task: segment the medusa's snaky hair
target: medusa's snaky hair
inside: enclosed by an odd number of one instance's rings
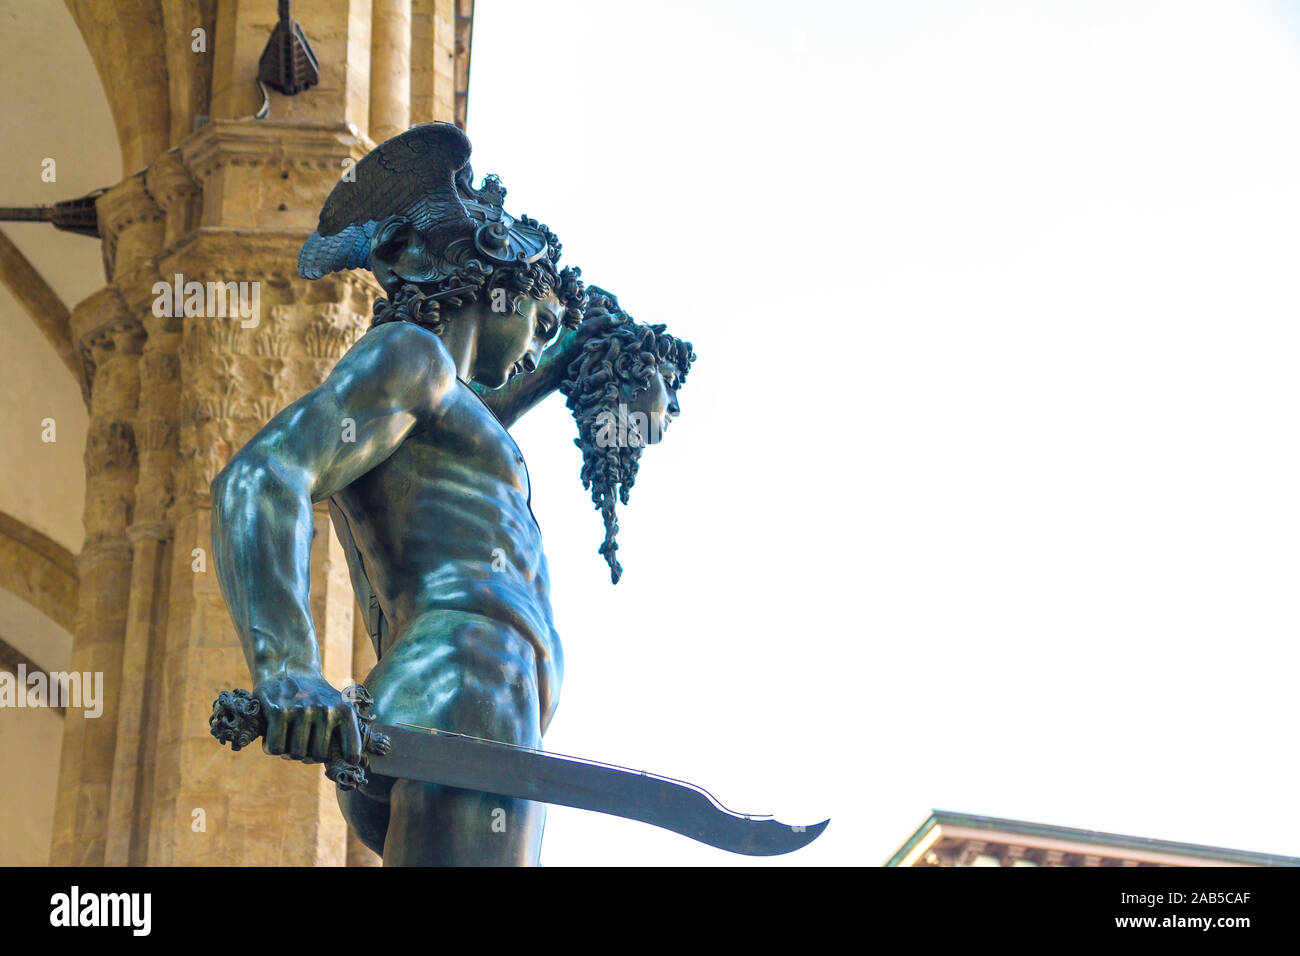
[[[619,307],[616,297],[596,287],[589,287],[590,299],[583,322],[606,320],[607,326],[587,340],[579,357],[570,363],[560,389],[580,431],[575,441],[584,458],[580,476],[584,489],[590,489],[592,500],[604,519],[605,537],[599,551],[610,567],[612,583],[618,584],[623,570],[616,557],[618,528],[616,503],[628,504],[643,448],[634,429],[617,428],[617,439],[610,440],[610,423],[619,420],[622,384],[630,385],[634,394],[648,388],[660,364],[671,363],[677,368],[679,389],[695,357],[692,345],[665,332],[666,326],[637,323]]]

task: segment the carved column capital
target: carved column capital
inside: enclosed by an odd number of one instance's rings
[[[164,211],[171,209],[176,203],[199,195],[201,191],[199,185],[191,175],[183,162],[179,149],[173,149],[160,155],[145,172],[145,187],[150,195]]]
[[[345,161],[357,162],[375,145],[350,125],[215,119],[186,140],[180,147],[183,162],[203,191],[202,225],[209,226],[251,227],[298,230],[304,239],[316,225],[322,196],[326,195],[348,166]]]
[[[145,175],[142,171],[111,187],[96,200],[96,208],[103,244],[105,263],[111,278],[138,266],[142,260],[150,260],[162,245],[164,212],[145,187]]]
[[[96,374],[99,367],[112,356],[116,347],[115,336],[140,328],[140,322],[115,287],[106,286],[76,305],[71,313],[71,331],[82,361],[91,402],[95,402]]]
[[[187,233],[197,224],[202,192],[198,184],[184,165],[179,149],[172,149],[158,157],[145,173],[145,186],[166,214],[164,246],[170,246]]]

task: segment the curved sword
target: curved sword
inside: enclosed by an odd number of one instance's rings
[[[758,856],[781,855],[804,847],[823,832],[830,820],[807,826],[787,826],[765,815],[740,814],[729,810],[704,789],[689,783],[642,771],[409,724],[380,725],[364,714],[368,707],[357,707],[362,723],[363,767],[345,764],[333,743],[327,775],[345,790],[365,783],[366,772],[594,811],[651,824],[730,852]],[[266,722],[258,700],[246,691],[223,692],[214,704],[210,725],[212,735],[237,751],[265,733]]]
[[[727,809],[707,791],[692,784],[642,771],[434,729],[401,724],[374,726],[374,730],[391,737],[392,746],[387,754],[369,756],[369,770],[392,777],[406,778],[603,813],[654,825],[724,850],[754,856],[780,855],[802,848],[820,835],[830,820],[807,826],[784,825],[765,815],[740,814]]]

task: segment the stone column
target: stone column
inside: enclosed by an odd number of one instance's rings
[[[80,583],[71,667],[104,674],[105,706],[99,719],[67,710],[51,856],[54,864],[212,864],[374,865],[378,858],[347,837],[333,787],[318,768],[219,747],[207,732],[212,700],[221,689],[249,685],[248,672],[212,567],[210,483],[229,457],[280,409],[320,383],[368,324],[378,285],[364,272],[307,282],[296,275],[296,255],[339,175],[374,146],[410,123],[454,118],[457,47],[457,15],[453,0],[303,0],[293,6],[321,64],[320,84],[295,97],[271,92],[269,119],[251,119],[263,102],[255,81],[258,60],[276,21],[276,4],[118,1],[111,12],[79,0],[69,4],[105,85],[128,169],[146,168],[101,196],[98,204],[108,285],[72,310],[73,333],[87,383],[90,421],[86,455],[85,549],[78,560]],[[311,605],[327,679],[339,686],[364,678],[375,662],[354,601],[343,556],[323,507],[314,510]],[[252,321],[203,297],[197,310],[154,311],[155,283],[173,283],[180,280],[257,288],[257,309]],[[146,47],[166,56],[163,74],[140,58]],[[207,51],[195,50],[189,35],[205,30]]]
[[[140,364],[140,391],[135,424],[139,465],[135,497],[137,507],[127,532],[133,552],[126,632],[124,637],[121,693],[108,820],[107,865],[140,865],[147,861],[147,843],[136,838],[151,817],[154,762],[152,745],[156,730],[157,687],[160,681],[172,541],[169,512],[173,502],[178,432],[177,411],[181,387],[179,357],[181,322],[175,316],[155,314],[157,270],[151,267],[132,287],[133,312],[141,316],[146,336]],[[163,227],[158,246],[165,248],[194,227],[199,188],[185,170],[175,150],[162,154],[145,173],[144,187],[163,214]]]
[[[70,670],[102,676],[104,699],[99,717],[88,717],[83,709],[67,709],[51,853],[51,863],[99,865],[106,861],[112,784],[120,710],[124,642],[128,625],[133,556],[127,528],[134,522],[138,458],[136,418],[140,387],[139,364],[145,333],[139,316],[144,290],[153,283],[153,260],[163,235],[162,212],[147,193],[141,175],[135,175],[102,195],[97,205],[110,284],[73,310],[73,331],[88,369],[90,415],[86,455],[85,545],[77,563],[81,585]]]
[[[105,859],[108,812],[118,715],[122,644],[126,626],[133,554],[126,533],[134,505],[137,453],[133,422],[138,391],[139,325],[111,287],[78,305],[73,313],[74,326],[92,367],[89,429],[86,452],[85,544],[77,562],[80,585],[70,671],[102,676],[102,714],[91,718],[83,708],[67,708],[63,735],[59,791],[52,835],[51,863],[55,865],[101,865]]]
[[[369,130],[371,139],[378,144],[406,130],[411,122],[410,100],[412,28],[411,19],[412,7],[411,0],[373,0],[373,11],[371,41],[371,64],[383,64],[371,74]]]
[[[456,69],[456,12],[454,0],[413,0],[411,7],[410,70],[410,123],[421,123],[436,121],[453,122],[458,119],[455,111]]]

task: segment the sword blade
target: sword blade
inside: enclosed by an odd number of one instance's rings
[[[654,825],[730,852],[758,856],[780,855],[802,848],[821,834],[830,820],[804,827],[786,825],[769,818],[735,813],[722,806],[710,793],[689,783],[639,771],[472,737],[402,724],[374,726],[374,730],[392,737],[389,753],[368,756],[368,768],[375,773],[603,813]]]

